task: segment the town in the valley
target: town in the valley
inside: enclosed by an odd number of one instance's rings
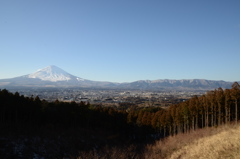
[[[124,106],[135,105],[141,107],[167,107],[172,104],[176,104],[183,101],[187,100],[195,95],[199,96],[205,93],[205,91],[178,91],[174,90],[170,91],[162,91],[140,90],[131,90],[109,89],[99,89],[77,88],[12,88],[8,91],[13,92],[17,92],[21,95],[28,97],[32,97],[34,98],[38,96],[41,100],[44,100],[52,102],[57,101],[55,100],[66,102],[87,102],[91,104],[105,106],[112,106],[119,107]]]

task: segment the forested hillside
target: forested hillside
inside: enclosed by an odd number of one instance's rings
[[[117,107],[119,108],[109,107],[103,107],[82,102],[78,103],[74,102],[68,103],[61,102],[57,100],[54,102],[48,102],[37,97],[26,98],[17,93],[11,93],[4,89],[0,91],[0,124],[1,130],[0,158],[7,158],[11,157],[24,158],[42,158],[59,158],[70,157],[75,158],[90,152],[95,152],[99,155],[108,153],[113,147],[117,147],[118,153],[123,152],[127,153],[121,158],[144,158],[145,146],[165,137],[181,133],[185,133],[206,127],[216,127],[220,125],[227,124],[233,121],[237,123],[239,118],[239,110],[240,88],[239,84],[235,82],[230,89],[224,90],[220,88],[206,93],[205,95],[192,97],[191,99],[175,105],[171,105],[168,109],[156,108],[138,108],[130,105],[128,109]]]

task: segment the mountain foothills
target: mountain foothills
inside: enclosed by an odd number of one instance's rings
[[[96,88],[127,89],[153,90],[159,89],[168,90],[174,89],[189,90],[206,90],[215,89],[220,87],[225,88],[230,88],[233,82],[219,81],[200,79],[194,79],[172,80],[168,79],[152,80],[141,80],[133,82],[125,83],[104,82],[100,81],[94,81],[81,78],[73,75],[67,72],[56,66],[51,65],[47,67],[30,74],[18,77],[6,79],[0,79],[0,86],[4,86],[5,88],[12,87],[20,86],[31,87],[81,87]]]

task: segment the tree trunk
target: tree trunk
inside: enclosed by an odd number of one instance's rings
[[[231,119],[231,107],[229,105],[229,112],[228,110],[229,114],[228,119],[230,123]]]
[[[192,130],[195,130],[194,125],[195,124],[194,121],[194,116],[192,119]]]
[[[196,123],[195,128],[197,131],[198,127],[198,113],[196,116]]]
[[[214,113],[214,126],[217,125],[217,121],[216,123],[217,119],[217,108],[215,106]]]
[[[229,123],[228,122],[228,109],[226,105],[225,107],[225,124]]]
[[[173,135],[177,134],[176,133],[176,123],[174,121],[173,126]]]
[[[211,126],[214,126],[214,121],[213,123],[214,119],[213,121],[214,114],[213,109],[212,107],[211,120]]]
[[[218,108],[219,110],[218,114],[219,112],[218,117],[218,123],[219,127],[221,124],[221,106],[220,103]]]
[[[205,127],[206,127],[210,126],[208,124],[209,121],[208,116],[209,118],[208,110],[206,110],[205,115]]]
[[[164,126],[163,130],[164,128],[164,139],[166,136],[166,126]]]
[[[236,98],[235,105],[235,120],[237,125],[238,117],[238,108],[237,107],[238,103]]]

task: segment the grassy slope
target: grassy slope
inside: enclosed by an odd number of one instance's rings
[[[216,127],[200,129],[184,134],[179,134],[175,136],[171,136],[163,140],[158,141],[154,144],[150,144],[146,146],[145,150],[139,150],[135,145],[123,148],[113,147],[106,147],[100,151],[97,152],[93,151],[87,152],[83,152],[79,153],[78,159],[93,158],[103,159],[114,158],[125,159],[129,158],[134,159],[192,159],[212,159],[227,158],[236,159],[240,158],[240,125],[230,124],[232,125],[225,125],[215,128]]]
[[[192,158],[190,159],[199,158],[209,159],[224,158],[240,158],[240,124],[236,125],[227,125],[221,126],[217,128],[210,128],[200,129],[187,134],[180,134],[175,136],[169,137],[165,140],[156,142],[156,144],[148,146],[145,154],[145,158],[170,158],[174,159],[178,158],[179,159],[184,158],[185,159]]]

